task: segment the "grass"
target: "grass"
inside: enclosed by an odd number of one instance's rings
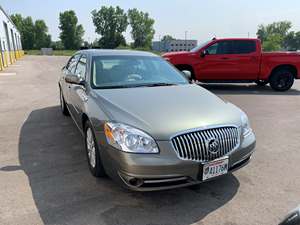
[[[51,55],[58,56],[70,56],[74,54],[77,50],[53,50],[53,54]],[[27,50],[26,49],[25,54],[30,55],[41,55],[41,51],[39,50]]]

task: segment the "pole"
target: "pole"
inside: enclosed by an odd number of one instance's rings
[[[185,50],[187,50],[187,31],[185,31]]]

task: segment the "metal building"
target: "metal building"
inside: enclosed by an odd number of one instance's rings
[[[24,55],[24,51],[22,50],[21,37],[19,32],[11,19],[8,14],[4,11],[2,7],[0,5],[0,70],[2,70],[9,65],[12,64],[18,59]]]
[[[152,43],[152,49],[156,51],[163,52],[183,51],[188,51],[197,46],[197,40],[185,40],[175,39],[177,40],[160,41],[156,41]]]

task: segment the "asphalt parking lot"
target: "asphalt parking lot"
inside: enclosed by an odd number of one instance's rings
[[[71,119],[62,116],[59,107],[58,87],[57,83],[61,68],[67,59],[67,57],[26,56],[0,75],[0,224],[34,225],[39,224],[108,224],[133,225],[137,224],[166,225],[180,224],[219,225],[266,225],[277,224],[286,213],[300,204],[300,81],[297,81],[292,90],[284,93],[273,92],[268,86],[263,88],[251,84],[231,85],[205,85],[203,86],[223,98],[237,105],[247,112],[257,137],[257,145],[256,152],[251,163],[241,170],[216,180],[193,187],[150,193],[135,193],[120,188],[109,179],[94,179],[88,170],[81,136]]]

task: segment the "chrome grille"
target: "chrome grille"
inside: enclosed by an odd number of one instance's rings
[[[178,156],[183,159],[187,160],[204,161],[208,161],[216,159],[226,155],[238,147],[240,143],[240,138],[238,128],[231,126],[226,127],[222,127],[214,128],[203,130],[192,131],[187,133],[181,134],[171,139],[172,144]],[[213,139],[219,141],[219,148],[217,152],[211,153],[208,148],[208,142]]]

